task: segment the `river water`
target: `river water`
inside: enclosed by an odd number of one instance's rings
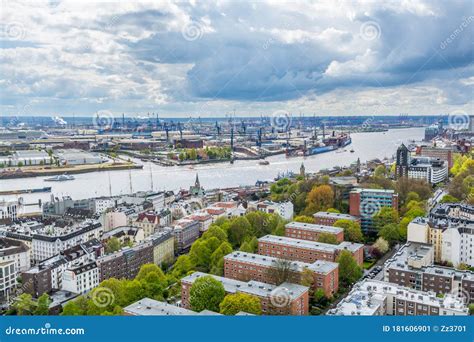
[[[336,166],[348,166],[359,157],[362,162],[376,158],[390,157],[394,155],[397,148],[402,142],[406,143],[411,140],[421,140],[424,133],[424,128],[409,128],[407,129],[396,129],[385,132],[361,133],[351,133],[352,144],[346,147],[347,151],[340,153],[334,151],[307,157],[294,157],[288,158],[284,155],[278,155],[267,158],[269,165],[260,165],[254,160],[237,161],[233,164],[228,163],[206,164],[192,167],[166,167],[150,163],[144,163],[144,168],[140,170],[126,170],[106,172],[97,172],[74,175],[76,180],[64,182],[46,182],[44,177],[0,180],[0,190],[12,190],[52,186],[52,193],[56,196],[63,196],[68,195],[75,199],[122,194],[142,190],[150,190],[153,184],[153,190],[177,190],[181,188],[189,188],[198,173],[201,184],[205,189],[229,187],[243,185],[254,185],[257,180],[270,180],[276,177],[279,172],[293,171],[297,173],[303,161],[307,172],[313,172]],[[34,203],[39,199],[48,200],[52,194],[44,193],[24,194],[17,196],[3,196],[0,200],[24,197],[24,203]],[[36,211],[31,207],[26,207],[22,211]],[[352,148],[354,153],[348,152]]]

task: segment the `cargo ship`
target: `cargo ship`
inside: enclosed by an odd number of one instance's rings
[[[333,131],[333,133],[330,137],[323,139],[323,144],[307,148],[305,155],[313,155],[333,151],[351,144],[352,141],[350,135],[344,133],[336,135]]]
[[[330,145],[331,146],[336,146],[337,148],[344,147],[348,145],[352,142],[350,135],[343,133],[336,135],[334,131],[331,136],[323,140],[323,141],[326,146]]]

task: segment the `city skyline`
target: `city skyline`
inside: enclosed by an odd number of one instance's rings
[[[472,114],[473,49],[469,39],[472,34],[474,17],[469,2],[446,3],[439,1],[384,3],[313,2],[287,3],[264,2],[240,4],[229,2],[203,3],[141,2],[137,3],[95,2],[51,2],[27,3],[4,1],[2,7],[1,81],[3,88],[0,100],[0,111],[3,116],[92,116],[103,112],[131,116],[157,113],[162,117],[223,117],[234,113],[238,116],[260,116],[283,110],[299,116],[348,115],[431,115],[455,113]]]

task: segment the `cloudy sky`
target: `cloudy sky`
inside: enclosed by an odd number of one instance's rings
[[[191,1],[187,2],[149,1],[144,2],[80,1],[29,2],[2,0],[0,48],[0,110],[2,115],[91,115],[100,111],[138,115],[155,112],[162,116],[222,116],[234,112],[240,116],[267,115],[278,109],[305,115],[442,114],[460,110],[473,114],[474,64],[474,9],[471,1],[313,1],[283,2]]]

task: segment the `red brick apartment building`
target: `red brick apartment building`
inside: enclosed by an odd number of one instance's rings
[[[361,244],[344,241],[338,245],[334,245],[328,244],[305,240],[293,239],[293,238],[270,235],[266,235],[258,240],[258,254],[284,259],[300,261],[308,263],[313,263],[318,260],[335,261],[342,250],[346,250],[350,251],[358,264],[362,266],[363,260],[363,245]]]
[[[344,241],[344,230],[341,228],[323,225],[297,222],[290,222],[285,227],[285,236],[287,237],[306,240],[314,241],[318,241],[321,234],[324,233],[330,234],[335,236],[338,243]]]
[[[309,288],[304,286],[286,282],[278,286],[256,281],[245,282],[233,279],[210,275],[215,279],[223,284],[226,294],[245,293],[258,297],[261,301],[262,311],[263,315],[307,315],[309,311]],[[181,300],[183,308],[190,309],[190,290],[195,280],[201,277],[209,275],[209,274],[199,272],[195,272],[181,280]]]
[[[303,273],[306,269],[312,272],[314,289],[323,289],[326,296],[331,298],[338,290],[338,264],[333,262],[323,261],[317,261],[311,264],[297,261],[291,261],[283,260],[272,257],[249,253],[239,252],[234,252],[224,257],[224,277],[247,282],[251,280],[272,284],[277,284],[283,280],[280,279],[283,272],[287,272],[287,281],[292,283],[301,284],[303,278]]]
[[[313,213],[314,223],[316,224],[329,226],[333,226],[338,220],[342,220],[342,219],[346,220],[355,221],[360,223],[360,219],[357,217],[347,214],[338,213],[326,212],[321,211],[314,214]]]

